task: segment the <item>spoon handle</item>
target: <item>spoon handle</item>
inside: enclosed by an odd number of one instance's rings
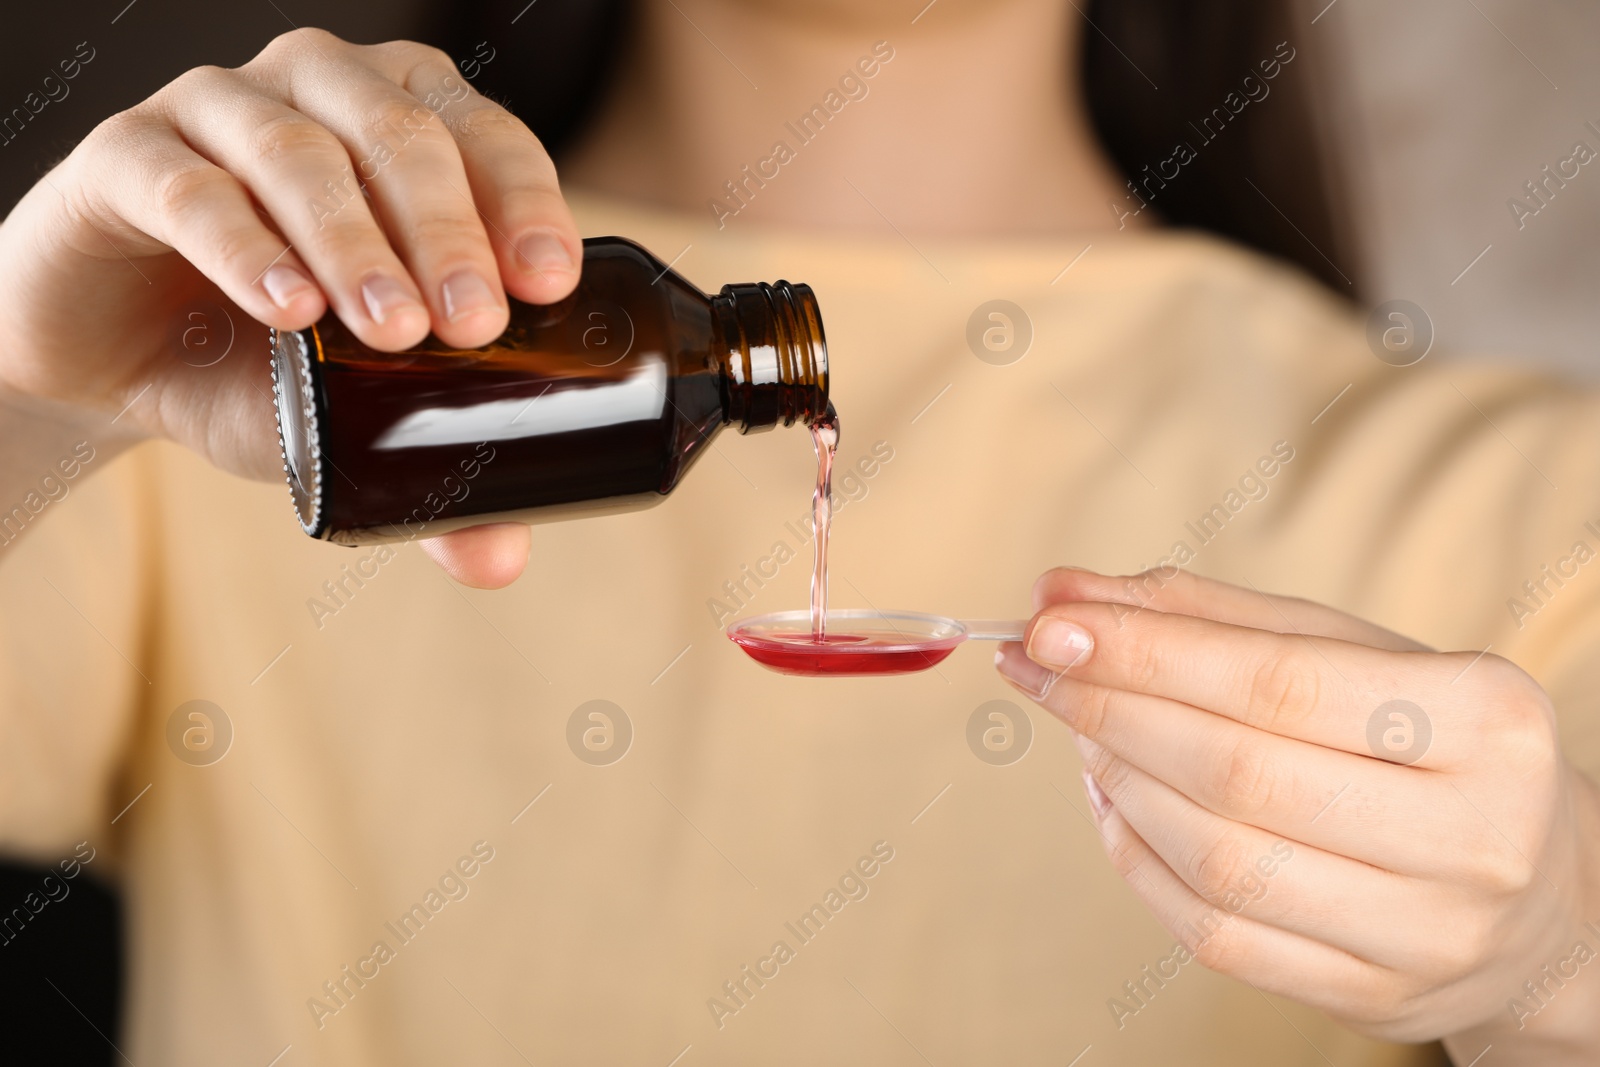
[[[1020,641],[1027,626],[1029,620],[1004,620],[977,619],[960,621],[967,632],[966,639],[973,640]]]

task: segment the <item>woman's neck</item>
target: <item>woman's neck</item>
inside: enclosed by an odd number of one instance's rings
[[[586,137],[560,161],[563,182],[719,219],[724,227],[754,220],[826,228],[948,235],[1040,235],[1116,228],[1109,202],[1121,198],[1122,184],[1090,130],[1078,88],[1077,54],[1082,17],[1058,0],[937,0],[925,10],[890,19],[859,0],[819,0],[797,12],[772,0],[674,0],[641,4],[632,47],[618,65],[619,78]]]

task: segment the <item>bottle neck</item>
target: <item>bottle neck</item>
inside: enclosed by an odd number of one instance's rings
[[[711,301],[720,348],[716,355],[722,368],[724,419],[746,433],[801,421],[808,423],[822,416],[828,407],[828,358],[820,313],[810,286],[779,281],[773,284],[762,283],[727,285]]]

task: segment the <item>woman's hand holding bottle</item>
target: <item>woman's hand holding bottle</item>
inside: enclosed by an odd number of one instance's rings
[[[474,347],[496,338],[508,320],[507,295],[537,304],[560,300],[576,286],[582,247],[549,157],[527,126],[458,77],[449,55],[410,41],[358,47],[317,29],[284,34],[240,68],[198,67],[98,127],[26,195],[0,227],[0,281],[9,297],[0,310],[0,399],[10,416],[0,424],[0,480],[31,481],[32,457],[88,437],[103,457],[144,437],[165,437],[190,447],[223,469],[255,478],[280,478],[264,326],[301,330],[332,309],[368,346],[401,351],[433,332],[451,346]],[[469,584],[502,585],[521,572],[530,539],[524,526],[502,525],[465,530],[421,543],[449,572]],[[231,352],[216,364],[184,357],[183,337],[195,327],[233,336]]]

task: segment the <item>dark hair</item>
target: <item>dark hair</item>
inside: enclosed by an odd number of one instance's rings
[[[1290,37],[1287,0],[1090,0],[1079,8],[1084,17],[1082,74],[1093,125],[1115,162],[1134,187],[1123,210],[1138,209],[1142,198],[1168,224],[1206,229],[1298,265],[1337,291],[1354,297],[1349,236],[1336,209],[1332,175],[1323,162],[1313,119],[1310,62]],[[451,9],[432,38],[457,57],[474,57],[480,42],[516,56],[513,62],[491,62],[475,72],[476,87],[508,105],[531,126],[555,155],[583,125],[610,78],[629,20],[630,0],[487,0]]]
[[[1281,0],[1102,0],[1087,7],[1082,74],[1094,128],[1121,171],[1167,223],[1206,229],[1296,264],[1342,294],[1355,298],[1353,240],[1332,168],[1326,165],[1317,130],[1311,61],[1290,33],[1289,5]]]
[[[555,158],[575,137],[595,110],[625,49],[625,38],[630,22],[632,0],[481,0],[471,4],[436,3],[432,9],[434,24],[421,38],[455,56],[476,88],[512,111],[534,131]],[[476,69],[471,63],[482,48],[495,49],[496,59]]]

